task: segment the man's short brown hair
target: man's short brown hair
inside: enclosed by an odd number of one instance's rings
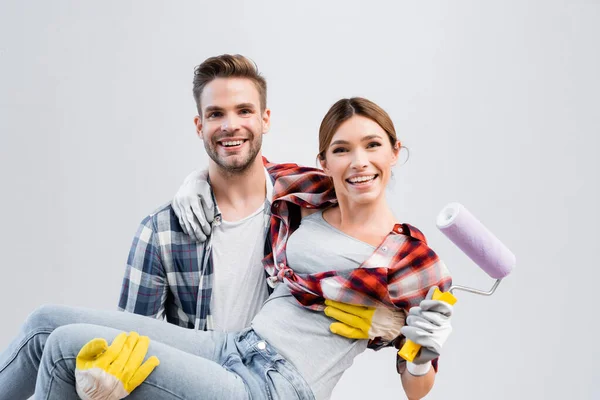
[[[265,78],[260,74],[256,65],[253,61],[239,54],[234,55],[226,54],[208,58],[201,64],[195,67],[193,85],[193,93],[199,114],[202,115],[200,101],[202,93],[206,85],[216,78],[247,78],[254,82],[259,94],[260,100],[261,112],[266,109],[267,86]]]

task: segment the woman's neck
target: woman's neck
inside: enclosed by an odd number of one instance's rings
[[[347,234],[371,244],[376,245],[392,230],[396,220],[386,201],[385,196],[381,196],[381,198],[365,204],[354,203],[343,198],[338,198],[338,207],[328,209],[324,214],[327,221],[338,229]]]

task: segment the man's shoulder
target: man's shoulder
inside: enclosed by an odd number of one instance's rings
[[[172,231],[174,230],[181,231],[178,219],[172,207],[171,200],[157,208],[145,217],[144,218],[141,223],[157,232]]]

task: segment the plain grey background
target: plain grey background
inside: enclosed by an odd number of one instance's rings
[[[137,225],[146,214],[171,198],[186,174],[207,164],[207,157],[191,123],[195,113],[191,92],[193,67],[214,54],[241,53],[255,60],[268,81],[273,128],[264,141],[264,153],[269,159],[315,165],[318,125],[330,105],[341,97],[360,95],[374,100],[393,116],[401,141],[412,150],[408,164],[396,168],[389,198],[399,219],[419,226],[452,271],[455,283],[488,289],[493,282],[434,228],[436,214],[447,202],[460,201],[517,254],[518,266],[490,299],[458,292],[453,334],[444,349],[437,381],[429,399],[600,399],[597,328],[598,238],[600,99],[600,4],[596,1],[307,1],[301,2],[228,0],[183,2],[118,1],[90,2],[1,1],[0,6],[0,196],[1,224],[0,348],[6,345],[30,311],[47,302],[107,309],[116,308],[126,257]],[[393,350],[363,353],[341,380],[332,399],[399,399],[403,393],[394,369]]]

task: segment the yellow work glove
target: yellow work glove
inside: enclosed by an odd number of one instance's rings
[[[391,341],[400,335],[400,330],[405,324],[406,313],[402,310],[397,310],[381,307],[377,308],[347,304],[331,300],[325,300],[326,307],[324,311],[326,315],[338,321],[330,324],[330,331],[335,334],[352,339],[372,339],[379,337],[387,341]]]
[[[158,357],[153,356],[143,363],[151,340],[146,336],[141,336],[135,332],[130,332],[129,335],[122,333],[115,338],[109,347],[105,339],[101,338],[93,339],[82,347],[76,359],[76,392],[82,400],[118,400],[127,396],[146,379],[159,363]]]

